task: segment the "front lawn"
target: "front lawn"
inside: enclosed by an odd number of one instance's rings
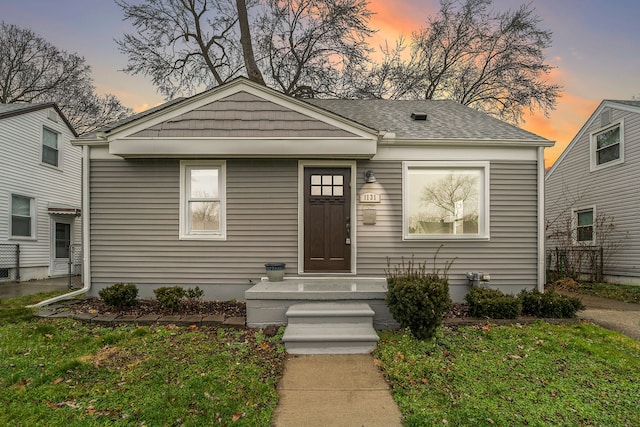
[[[640,424],[640,343],[617,333],[592,325],[579,323],[567,326],[560,326],[539,322],[529,326],[481,326],[439,330],[435,338],[423,341],[416,340],[407,332],[384,332],[374,357],[391,382],[395,399],[398,403],[408,426],[493,426],[551,425],[580,426],[635,426]]]
[[[276,384],[283,368],[284,347],[278,344],[280,337],[267,338],[258,330],[164,326],[105,326],[83,323],[69,319],[44,319],[30,318],[28,309],[21,309],[11,299],[0,303],[0,313],[3,319],[0,325],[0,425],[25,426],[44,426],[57,425],[72,426],[105,425],[158,426],[183,425],[187,426],[222,425],[268,426],[278,400]]]

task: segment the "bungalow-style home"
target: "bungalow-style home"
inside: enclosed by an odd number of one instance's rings
[[[544,281],[543,237],[543,149],[553,142],[451,101],[329,100],[292,98],[241,77],[222,86],[185,99],[176,100],[73,141],[83,149],[87,173],[84,185],[85,269],[90,295],[117,282],[137,283],[141,296],[152,296],[154,287],[178,285],[203,289],[207,298],[247,300],[248,311],[257,308],[274,316],[269,320],[247,320],[252,326],[281,321],[283,301],[303,296],[302,300],[375,300],[384,306],[385,269],[389,257],[392,267],[404,258],[427,263],[427,270],[434,266],[442,272],[446,261],[454,262],[448,272],[453,300],[461,300],[470,287],[467,273],[484,273],[485,283],[514,294],[525,288],[540,288]],[[265,264],[284,265],[285,279],[281,282],[264,281]]]
[[[0,281],[21,281],[66,275],[69,268],[70,244],[81,244],[81,223],[79,218],[81,203],[81,149],[71,145],[70,140],[78,136],[72,126],[54,103],[0,104],[0,146],[4,149],[0,162],[0,272]]]
[[[640,223],[635,216],[640,203],[640,194],[636,180],[640,173],[640,100],[603,100],[545,176],[546,198],[547,246],[551,249],[593,249],[597,252],[594,258],[603,268],[604,279],[612,283],[629,284],[640,284]],[[583,255],[583,264],[576,269],[591,268],[584,265],[584,259],[590,258]],[[582,269],[577,273],[586,273]]]

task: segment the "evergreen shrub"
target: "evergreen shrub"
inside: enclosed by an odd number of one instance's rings
[[[118,283],[101,289],[98,293],[106,305],[108,305],[120,309],[130,307],[134,305],[138,294],[138,290],[135,284],[129,283]]]

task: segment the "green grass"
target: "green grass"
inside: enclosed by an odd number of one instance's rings
[[[574,290],[579,293],[587,294],[605,298],[614,299],[620,301],[632,303],[640,303],[640,286],[616,285],[618,284],[599,283],[581,282]]]
[[[422,341],[414,339],[408,332],[385,332],[375,353],[381,367],[392,384],[394,396],[404,416],[407,426],[433,426],[438,425],[471,426],[573,425],[622,426],[640,425],[640,347],[640,343],[617,333],[592,325],[580,323],[562,326],[539,322],[529,326],[504,326],[466,327],[455,330],[440,329],[435,339]]]
[[[27,320],[33,317],[36,310],[26,306],[29,306],[61,294],[65,293],[65,291],[52,291],[50,292],[43,293],[8,299],[0,299],[0,325],[6,322],[13,322]]]
[[[25,426],[90,426],[113,425],[126,426],[217,425],[268,426],[278,400],[276,384],[283,367],[284,349],[278,342],[281,336],[266,339],[259,330],[162,326],[137,327],[133,325],[113,327],[86,324],[70,319],[37,319],[15,311],[26,300],[4,300],[0,307],[5,319],[0,325],[0,425]],[[11,320],[9,311],[17,315]]]

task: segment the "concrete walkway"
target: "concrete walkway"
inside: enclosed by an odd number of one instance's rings
[[[296,356],[290,355],[286,362],[284,374],[278,386],[280,399],[273,420],[274,427],[321,427],[377,427],[393,427],[402,425],[402,417],[398,408],[391,395],[390,389],[379,370],[374,364],[372,355],[312,355]]]
[[[68,287],[68,276],[63,276],[65,277],[52,278],[41,280],[36,280],[20,282],[0,283],[0,298],[12,298],[35,294],[37,293],[55,291],[70,291]]]
[[[640,304],[627,303],[614,300],[581,294],[572,294],[564,291],[563,293],[580,298],[587,309],[579,312],[577,316],[581,319],[590,321],[608,329],[614,330],[640,341]]]

